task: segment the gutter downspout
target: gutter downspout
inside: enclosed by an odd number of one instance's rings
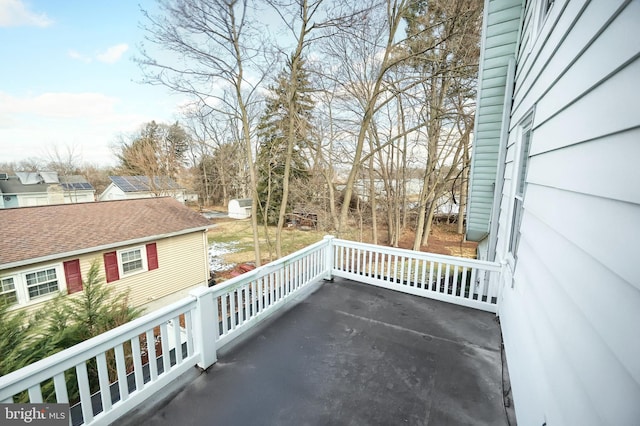
[[[510,115],[514,88],[515,72],[515,59],[512,55],[508,61],[507,76],[503,106],[501,129],[498,157],[498,165],[495,182],[491,217],[489,235],[488,260],[494,262],[496,257],[497,237],[500,211],[500,207],[504,182],[504,174],[509,132]]]

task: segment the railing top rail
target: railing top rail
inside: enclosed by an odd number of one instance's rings
[[[197,299],[190,296],[181,300],[131,321],[55,354],[10,373],[0,378],[0,401],[4,400],[27,388],[49,379],[55,375],[74,367],[78,364],[134,337],[161,323],[195,308]]]
[[[219,296],[235,289],[255,279],[257,279],[277,270],[286,264],[299,259],[312,252],[325,247],[329,244],[328,240],[324,239],[302,249],[274,261],[261,266],[253,270],[228,280],[223,283],[210,287],[208,291],[215,296]]]
[[[490,271],[499,271],[500,267],[499,263],[459,257],[411,250],[371,244],[341,239],[333,239],[334,245],[356,248],[366,248],[372,251],[422,259],[435,261],[449,264],[456,265],[480,268]]]

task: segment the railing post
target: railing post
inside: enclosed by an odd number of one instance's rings
[[[496,273],[498,277],[497,279],[499,287],[498,288],[497,313],[499,316],[504,294],[506,290],[507,281],[512,282],[510,271],[508,263],[504,258],[500,262],[500,271]]]
[[[328,235],[323,238],[326,242],[325,251],[325,271],[324,280],[333,281],[332,270],[333,270],[334,250],[333,242],[335,237],[331,235]]]
[[[218,320],[217,307],[214,301],[214,297],[207,287],[198,287],[190,291],[190,295],[196,298],[196,305],[194,323],[194,341],[196,350],[200,352],[200,360],[197,365],[202,369],[206,369],[217,361],[216,346],[216,338],[218,334]]]

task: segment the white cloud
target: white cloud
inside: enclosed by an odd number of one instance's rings
[[[43,13],[37,13],[30,11],[28,6],[21,0],[0,0],[0,27],[31,26],[46,27],[52,24],[53,20]]]
[[[110,145],[118,140],[119,135],[127,135],[137,129],[142,124],[154,120],[162,122],[171,122],[171,115],[175,109],[175,104],[163,105],[161,101],[153,104],[161,110],[141,110],[118,98],[95,92],[76,93],[62,92],[53,92],[24,96],[16,96],[0,92],[0,141],[11,141],[3,144],[2,161],[19,161],[29,158],[45,158],[47,152],[54,147],[77,146],[82,152],[82,161],[98,164],[116,164]]]
[[[37,96],[22,98],[14,97],[0,92],[0,116],[4,115],[27,114],[43,117],[64,118],[81,118],[94,117],[98,118],[103,115],[112,113],[116,104],[118,99],[98,93],[45,93]]]
[[[126,43],[122,43],[110,47],[105,51],[101,53],[96,56],[97,60],[107,63],[113,63],[117,62],[128,49],[128,45]]]
[[[68,56],[74,59],[84,62],[88,63],[92,61],[92,60],[89,56],[83,55],[75,50],[71,49],[68,52]]]

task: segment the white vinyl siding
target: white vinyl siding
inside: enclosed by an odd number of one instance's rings
[[[206,285],[208,277],[207,250],[202,231],[190,234],[155,241],[158,255],[159,268],[141,273],[134,273],[127,275],[121,274],[119,280],[112,283],[117,289],[130,290],[129,299],[132,306],[141,306],[180,291],[200,284]],[[146,255],[143,250],[143,260],[146,266]],[[119,269],[121,262],[118,255]],[[130,250],[132,248],[126,248],[122,251]]]
[[[640,169],[636,166],[640,155],[640,116],[636,110],[640,94],[640,26],[640,2],[615,0],[598,2],[556,0],[539,30],[533,17],[543,0],[527,1],[522,41],[531,44],[522,50],[517,67],[499,230],[499,260],[504,260],[508,253],[511,222],[509,211],[516,184],[518,126],[535,105],[535,113],[526,181],[526,199],[521,221],[517,268],[513,271],[514,289],[506,283],[500,312],[518,422],[524,424],[637,425],[640,418],[640,299],[640,280],[636,269],[638,249],[633,245],[640,239]]]

